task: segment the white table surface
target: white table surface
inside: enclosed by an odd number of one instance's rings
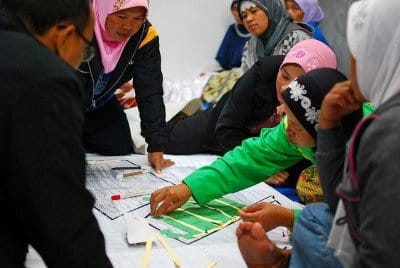
[[[239,222],[235,222],[227,227],[189,245],[183,243],[174,239],[166,239],[176,255],[182,260],[182,268],[189,267],[207,267],[212,261],[216,262],[216,267],[246,267],[237,245],[235,231]],[[143,257],[145,252],[144,245],[131,246],[127,244],[126,235],[126,223],[124,217],[120,217],[112,221],[94,208],[93,212],[97,219],[106,241],[106,252],[115,268],[141,267]],[[149,267],[174,267],[173,263],[166,251],[156,239],[152,247]],[[178,166],[183,165],[187,161],[192,164],[197,163],[200,165],[212,161],[215,157],[204,158],[204,156],[171,156],[176,162]],[[272,193],[281,201],[282,205],[292,208],[297,207],[301,207],[301,205],[293,202],[263,183],[256,186],[256,188],[265,189],[267,195]],[[37,267],[46,267],[39,256],[31,247],[26,262],[26,267],[36,268]],[[280,229],[272,231],[268,234],[274,241],[287,243],[286,238],[280,240],[278,233],[282,232]],[[149,211],[149,207],[147,206],[135,212],[136,215],[146,215]],[[136,163],[145,163],[145,156],[142,155],[134,157]],[[154,228],[154,233],[159,233]]]

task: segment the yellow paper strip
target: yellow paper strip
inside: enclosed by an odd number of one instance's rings
[[[219,212],[228,218],[231,218],[231,216],[223,211],[223,210],[216,208],[206,205],[203,206],[206,207],[212,210],[215,210]]]
[[[216,200],[212,200],[215,202],[226,205],[227,206],[231,207],[237,210],[239,210],[241,209],[228,203],[221,200],[215,199]]]
[[[200,215],[194,213],[186,210],[181,210],[185,213],[193,216],[204,221],[210,222],[216,224],[221,224],[222,222],[218,220],[210,219]]]
[[[148,268],[149,264],[149,260],[152,246],[153,241],[153,237],[151,236],[149,237],[148,237],[146,242],[145,249],[145,253],[143,257],[142,262],[141,268]]]
[[[207,268],[215,268],[217,264],[216,261],[211,261],[207,266]]]
[[[170,256],[174,263],[176,267],[180,267],[182,264],[181,260],[176,256],[172,250],[172,249],[167,242],[161,235],[157,234],[157,237],[158,239],[166,250],[167,250],[168,255]]]
[[[167,218],[173,221],[177,222],[181,224],[198,232],[203,233],[205,232],[203,230],[196,227],[192,225],[188,224],[184,222],[173,218],[167,215],[164,215],[161,217],[166,218]]]

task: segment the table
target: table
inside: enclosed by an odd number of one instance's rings
[[[166,239],[176,255],[182,260],[182,267],[207,267],[212,262],[216,262],[216,267],[246,267],[237,245],[235,231],[239,222],[235,222],[222,230],[212,234],[189,245],[173,239],[166,238]],[[97,219],[106,241],[106,252],[114,266],[118,268],[141,267],[143,257],[145,252],[144,245],[131,246],[127,244],[126,235],[126,223],[124,217],[120,217],[112,221],[94,208],[93,212]],[[158,241],[155,241],[152,248],[149,267],[174,267],[172,260]],[[194,155],[196,156],[168,156],[176,162],[176,166],[183,166],[188,163],[201,166],[214,160],[217,156]],[[254,189],[258,191],[265,191],[266,195],[274,194],[275,198],[279,200],[285,207],[294,208],[301,208],[301,205],[290,200],[263,182],[246,191]],[[26,267],[34,268],[39,267],[45,267],[39,255],[31,248],[27,257]],[[274,230],[267,234],[275,241],[283,245],[288,244],[287,237],[280,237],[282,227],[279,229]],[[146,158],[142,155],[135,155],[124,158],[133,161],[142,165],[146,164]],[[248,198],[247,205],[253,202],[247,193],[242,191],[236,194],[242,202]],[[147,206],[133,212],[137,215],[146,215],[149,211],[149,207]],[[158,233],[155,229],[153,233]]]

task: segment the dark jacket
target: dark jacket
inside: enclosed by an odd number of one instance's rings
[[[244,139],[254,136],[258,136],[259,131],[251,131],[253,126],[263,123],[269,119],[274,113],[278,104],[276,93],[276,77],[284,56],[267,56],[255,64],[240,78],[231,91],[225,94],[212,109],[199,111],[192,116],[181,120],[173,120],[168,122],[169,136],[169,140],[165,152],[173,154],[190,154],[212,152],[212,153],[223,154],[228,151],[241,144]]]
[[[252,132],[251,127],[266,121],[273,115],[279,105],[276,94],[276,78],[281,64],[285,56],[266,56],[259,61],[248,71],[244,74],[236,84],[230,93],[218,119],[215,128],[215,133],[218,144],[220,145],[224,152],[226,152],[241,144],[244,139],[254,136],[258,136],[260,131]]]
[[[400,148],[400,137],[399,133],[400,123],[399,115],[400,111],[400,94],[397,94],[377,108],[373,116],[361,123],[354,132],[346,161],[348,165],[343,179],[336,191],[343,201],[346,212],[346,220],[355,245],[357,249],[353,267],[400,267],[400,256],[397,248],[399,244],[400,231],[399,227],[400,223],[399,210],[400,197],[399,193],[400,185],[400,168],[399,164]]]
[[[89,63],[85,62],[81,64],[78,73],[82,80],[87,91],[89,100],[87,105],[89,111],[101,106],[112,98],[116,89],[126,82],[132,79],[135,90],[141,121],[141,133],[149,145],[148,152],[162,151],[167,138],[165,126],[165,108],[163,100],[163,90],[162,83],[163,79],[161,69],[161,57],[159,49],[159,40],[156,29],[147,20],[138,32],[132,36],[124,49],[120,59],[109,80],[105,89],[98,96],[94,97],[93,92],[93,88],[102,69],[102,65],[98,49],[96,55]],[[95,39],[92,44],[97,47],[97,43]]]
[[[103,237],[92,211],[93,199],[85,187],[85,157],[82,144],[83,122],[84,92],[79,79],[72,68],[60,59],[57,55],[27,33],[21,23],[3,8],[0,12],[0,80],[0,164],[0,209],[2,213],[0,220],[0,262],[2,267],[23,267],[28,244],[32,245],[38,252],[49,267],[110,267],[111,265],[106,255]]]

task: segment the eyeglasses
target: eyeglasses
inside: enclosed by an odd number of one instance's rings
[[[83,61],[86,62],[88,62],[92,60],[95,55],[96,49],[95,47],[91,45],[90,41],[80,32],[77,27],[75,27],[75,31],[80,38],[85,42],[84,53],[84,57]]]

